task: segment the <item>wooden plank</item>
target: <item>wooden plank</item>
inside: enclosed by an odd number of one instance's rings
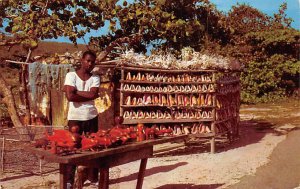
[[[145,81],[141,81],[125,80],[120,80],[120,83],[126,83],[141,84],[154,84],[165,85],[174,84],[183,85],[187,85],[196,84],[194,85],[201,84],[213,84],[213,82],[203,82],[205,81],[199,82],[161,82]]]
[[[208,92],[198,92],[200,91],[192,92],[163,92],[147,91],[132,91],[120,90],[121,93],[141,93],[146,94],[144,93],[149,94],[163,94],[161,93],[166,94],[212,94],[216,93],[214,91],[212,92],[206,91]]]
[[[213,133],[198,133],[196,134],[189,134],[189,138],[207,138],[215,136],[215,134]]]
[[[153,147],[151,146],[149,147],[147,147],[139,149],[121,153],[115,154],[113,154],[109,156],[98,158],[93,160],[87,161],[80,163],[80,165],[96,168],[106,167],[106,166],[110,168],[113,167],[121,165],[134,161],[142,159],[151,157],[153,154]]]
[[[202,73],[209,72],[207,73],[212,72],[217,72],[217,70],[205,70],[201,69],[195,70],[187,70],[189,69],[183,70],[181,70],[177,69],[179,70],[172,69],[174,70],[168,69],[152,68],[142,68],[126,66],[126,68],[124,65],[124,69],[127,70],[143,71],[152,72],[157,72],[174,73],[195,73],[204,72]]]
[[[187,122],[185,123],[194,122],[209,122],[214,121],[211,118],[209,119],[124,119],[123,124],[130,124],[147,123],[154,123],[152,124],[157,123],[180,123]]]
[[[182,142],[176,143],[167,143],[156,145],[153,147],[153,153],[154,155],[163,153],[173,151],[179,149],[185,148],[185,143],[183,140]]]
[[[103,150],[96,152],[92,152],[88,151],[78,152],[75,154],[63,156],[52,154],[48,151],[42,149],[31,147],[26,147],[25,150],[40,156],[44,158],[46,160],[52,162],[58,163],[73,164],[77,164],[81,162],[88,161],[102,157],[103,157],[114,154],[136,150],[142,148],[144,148],[158,144],[169,142],[186,139],[189,135],[178,135],[180,136],[164,137],[159,139],[145,140],[147,141],[137,142],[131,143],[114,148],[103,149]]]
[[[167,107],[171,108],[170,107],[185,109],[198,109],[211,108],[215,108],[215,106],[204,106],[206,105],[200,106],[190,106],[176,105],[168,106],[168,105],[152,104],[148,104],[146,105],[120,105],[124,108],[133,108],[140,107],[138,108],[143,107]]]
[[[146,157],[145,159],[141,159],[141,162],[138,175],[137,184],[136,189],[142,189],[143,182],[146,168],[147,162],[148,159]]]

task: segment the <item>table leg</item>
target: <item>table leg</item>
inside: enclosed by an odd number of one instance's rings
[[[142,189],[143,181],[145,175],[145,171],[147,163],[148,158],[144,158],[146,159],[141,159],[140,169],[139,170],[137,184],[136,189]]]
[[[67,169],[67,165],[65,164],[59,164],[60,180],[60,189],[67,189],[67,179],[66,181],[67,177],[66,179]]]
[[[100,177],[99,182],[98,189],[108,189],[109,187],[109,167],[104,167],[100,168]]]

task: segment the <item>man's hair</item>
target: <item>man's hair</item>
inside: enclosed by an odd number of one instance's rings
[[[82,56],[82,58],[84,58],[88,55],[93,56],[95,59],[96,57],[96,53],[92,51],[88,50],[89,51],[85,51]]]

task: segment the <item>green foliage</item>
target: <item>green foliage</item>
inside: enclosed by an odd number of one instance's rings
[[[27,49],[33,49],[37,48],[39,40],[57,38],[61,36],[69,37],[72,42],[76,44],[78,38],[82,37],[91,30],[100,30],[108,25],[109,33],[103,36],[94,36],[90,38],[90,44],[100,50],[109,45],[112,41],[138,33],[142,35],[141,43],[132,42],[127,46],[143,53],[149,45],[153,45],[154,50],[161,49],[171,51],[175,53],[180,51],[184,47],[189,46],[198,51],[205,51],[235,58],[245,65],[245,70],[242,74],[243,89],[242,96],[244,102],[250,102],[265,101],[289,94],[299,85],[299,31],[291,28],[291,19],[286,16],[287,3],[280,5],[278,12],[272,16],[268,16],[260,11],[246,4],[237,4],[226,14],[218,11],[214,5],[207,0],[136,0],[130,3],[126,1],[112,0],[100,1],[88,0],[7,0],[0,3],[0,28],[5,21],[9,25],[4,29],[14,38],[8,38],[0,34],[1,41],[6,41],[5,45],[21,44]]]
[[[296,87],[300,87],[296,84],[300,82],[299,78],[300,68],[300,61],[292,60],[288,60],[284,55],[275,54],[264,62],[250,62],[245,65],[245,71],[241,75],[242,84],[243,88],[242,93],[242,101],[247,103],[256,102],[263,102],[272,101],[282,97],[286,94],[291,94]]]
[[[186,46],[190,46],[199,51],[208,33],[213,38],[222,38],[225,34],[223,26],[218,22],[220,17],[222,16],[220,12],[216,10],[214,6],[207,1],[202,0],[172,1],[164,1],[150,0],[146,1],[140,0],[132,3],[122,8],[120,6],[114,15],[119,24],[118,26],[113,25],[112,33],[106,36],[96,37],[92,38],[92,43],[100,47],[108,45],[110,41],[120,37],[128,36],[134,33],[141,33],[143,36],[142,44],[133,47],[139,51],[144,51],[149,44],[153,44],[155,48],[174,49],[179,51]]]
[[[118,0],[103,1],[105,2],[99,1],[99,3],[93,0],[88,0],[84,1],[78,0],[65,0],[61,1],[55,0],[12,0],[8,0],[4,3],[0,3],[0,12],[1,16],[0,25],[4,22],[8,23],[8,27],[5,27],[5,31],[13,35],[14,41],[18,44],[23,44],[25,48],[32,49],[36,48],[38,44],[38,40],[57,38],[61,36],[69,37],[72,42],[76,44],[77,38],[83,37],[88,32],[92,29],[97,29],[103,27],[105,19],[110,16],[110,12],[115,6]]]

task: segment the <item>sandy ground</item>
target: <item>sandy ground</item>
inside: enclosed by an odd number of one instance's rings
[[[300,140],[300,122],[298,101],[281,105],[243,106],[241,110],[241,132],[240,139],[231,144],[221,143],[217,145],[218,153],[214,154],[207,153],[208,148],[201,145],[189,145],[184,148],[179,149],[169,154],[159,155],[148,160],[147,168],[143,188],[146,189],[189,189],[242,188],[275,188],[286,189],[300,187],[300,160],[299,162],[300,150],[299,146]],[[34,188],[57,188],[58,180],[58,171],[54,168],[41,176],[37,175],[38,170],[33,171],[34,174],[25,175],[27,174],[13,175],[4,173],[0,182],[1,189]],[[115,189],[130,189],[135,188],[137,174],[139,167],[139,161],[116,167],[110,170],[110,188]],[[86,185],[86,188],[97,188],[96,186]],[[48,166],[47,162],[43,162],[44,167]]]

